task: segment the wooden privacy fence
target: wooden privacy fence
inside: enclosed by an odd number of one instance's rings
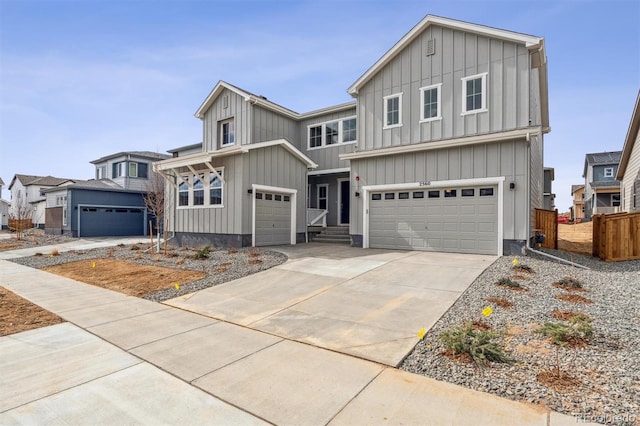
[[[544,235],[544,240],[540,245],[545,248],[557,249],[558,241],[558,214],[557,210],[545,210],[535,208],[535,226],[537,233]]]
[[[640,259],[640,213],[620,213],[618,214],[598,214],[593,216],[593,256],[596,256],[605,261],[619,261]]]

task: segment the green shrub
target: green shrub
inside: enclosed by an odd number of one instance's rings
[[[519,264],[513,266],[512,269],[528,273],[533,274],[531,273],[535,273],[535,271],[529,266],[525,264]]]
[[[453,355],[468,354],[474,361],[477,365],[486,365],[490,362],[497,362],[506,363],[511,361],[506,355],[502,346],[493,340],[500,337],[501,333],[485,330],[474,330],[472,322],[468,322],[462,325],[454,327],[440,334],[440,339],[447,349],[451,351]]]
[[[193,258],[199,260],[203,260],[209,258],[209,256],[212,250],[210,246],[205,246],[205,247],[197,251],[193,256]]]
[[[593,335],[592,319],[586,315],[582,314],[578,314],[569,320],[569,324],[563,323],[552,323],[548,322],[538,329],[537,332],[551,338],[552,342],[553,343],[560,346],[566,346],[570,341],[578,339],[586,341],[590,339]]]
[[[576,289],[583,289],[583,286],[581,282],[573,278],[569,277],[564,277],[556,282],[557,285],[565,288]]]
[[[513,288],[522,288],[521,284],[516,281],[512,280],[508,278],[501,278],[496,284],[500,285]]]

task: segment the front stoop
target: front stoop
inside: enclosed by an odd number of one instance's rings
[[[351,239],[349,235],[349,226],[329,226],[327,227],[308,227],[309,237],[310,235],[310,241],[315,242],[323,243],[344,244],[351,245]]]

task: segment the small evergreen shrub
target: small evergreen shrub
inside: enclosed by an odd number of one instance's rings
[[[203,260],[209,258],[209,256],[212,250],[210,246],[206,246],[196,252],[193,256],[194,259],[199,260]]]
[[[593,335],[592,319],[588,316],[583,314],[578,314],[569,320],[569,324],[563,323],[552,323],[548,322],[538,329],[537,332],[547,337],[551,338],[552,343],[561,346],[566,346],[573,341],[579,340],[586,341],[590,339]]]
[[[502,278],[496,283],[499,285],[512,288],[523,288],[521,284],[519,282],[512,280],[509,278]]]
[[[486,330],[475,330],[471,321],[462,325],[454,327],[440,334],[440,339],[447,349],[454,355],[466,354],[471,357],[476,364],[481,365],[486,365],[490,362],[496,362],[505,363],[510,362],[501,345],[493,340],[501,336],[498,332]]]

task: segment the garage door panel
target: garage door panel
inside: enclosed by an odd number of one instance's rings
[[[399,199],[399,192],[395,192],[394,196],[385,197],[387,193],[383,192],[379,200],[370,200],[369,219],[369,245],[373,247],[473,253],[496,254],[497,250],[497,196],[479,196],[481,188],[477,187],[465,193],[474,195],[461,197],[462,190],[456,191],[457,197],[443,197],[444,192],[439,190],[440,197],[429,198],[425,190],[425,198]],[[494,194],[497,193],[497,187],[493,187]]]
[[[131,236],[144,235],[144,210],[139,207],[82,207],[80,213],[80,221],[79,228],[80,236],[85,237],[114,236]]]
[[[256,246],[278,245],[290,244],[291,240],[291,201],[284,201],[284,194],[276,194],[281,196],[277,198],[273,192],[267,200],[267,193],[261,193],[259,192],[255,195],[262,198],[256,198],[255,237],[255,242]]]

